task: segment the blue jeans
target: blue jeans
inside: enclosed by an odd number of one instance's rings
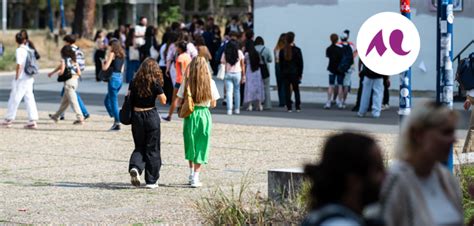
[[[239,110],[240,108],[240,88],[241,76],[241,72],[236,72],[238,73],[226,73],[224,79],[226,87],[226,91],[227,111],[232,110],[233,102],[233,97],[236,98],[234,102],[235,106],[234,110]]]
[[[373,89],[372,104],[372,116],[375,117],[380,117],[381,108],[383,95],[383,79],[381,78],[377,79],[373,79],[366,77],[365,76],[363,80],[363,84],[360,107],[358,114],[363,115],[367,112],[369,105],[371,93]]]
[[[118,92],[120,91],[122,84],[122,78],[121,73],[117,72],[113,72],[112,76],[108,82],[108,91],[104,101],[104,104],[108,113],[110,117],[114,117],[115,121],[115,122],[119,122],[119,115],[118,96]]]
[[[86,107],[85,106],[83,101],[78,92],[76,91],[77,98],[79,106],[82,112],[84,117],[87,117],[89,114]],[[60,96],[62,97],[64,94],[64,88],[63,86]]]

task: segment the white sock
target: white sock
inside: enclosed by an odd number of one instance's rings
[[[194,172],[193,168],[189,168],[190,175],[193,176],[194,174]]]
[[[195,181],[199,181],[199,176],[200,172],[194,172],[194,176],[193,177]]]

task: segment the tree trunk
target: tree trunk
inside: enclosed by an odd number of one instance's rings
[[[77,35],[81,38],[87,38],[91,39],[93,37],[93,33],[95,21],[95,16],[96,0],[77,0],[76,5],[73,25],[73,29],[72,33]]]
[[[74,20],[72,28],[72,33],[77,35],[82,36],[83,27],[84,13],[84,5],[85,1],[83,0],[77,0],[76,2],[74,16]]]
[[[96,0],[87,0],[85,3],[83,10],[84,17],[83,20],[83,27],[82,34],[81,32],[82,37],[92,39],[94,34],[93,35],[94,30],[95,18],[96,4]]]

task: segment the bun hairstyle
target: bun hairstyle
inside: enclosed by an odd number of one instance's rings
[[[347,41],[349,37],[350,32],[347,28],[346,31],[345,29],[341,35],[340,34],[340,39],[343,41]]]

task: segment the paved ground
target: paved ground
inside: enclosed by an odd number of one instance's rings
[[[80,224],[93,223],[109,224],[162,223],[183,223],[195,225],[202,221],[193,205],[200,197],[208,196],[219,187],[228,192],[233,185],[238,187],[240,179],[247,172],[251,172],[252,190],[267,193],[267,169],[299,167],[318,158],[320,147],[326,136],[336,130],[347,127],[369,130],[378,140],[388,160],[394,148],[398,129],[396,122],[398,118],[393,110],[384,114],[380,120],[355,118],[353,112],[334,110],[326,111],[319,109],[320,103],[304,104],[302,114],[289,113],[277,108],[267,112],[246,112],[239,116],[226,116],[222,107],[213,111],[214,124],[210,162],[204,169],[202,176],[205,187],[193,189],[184,184],[187,180],[187,164],[184,159],[181,121],[177,120],[162,124],[162,152],[163,164],[158,190],[136,189],[130,186],[127,172],[128,160],[134,145],[129,126],[118,132],[107,132],[112,120],[106,116],[101,103],[105,87],[104,83],[96,83],[87,76],[80,86],[81,92],[94,115],[82,126],[72,126],[72,114],[67,114],[67,120],[56,124],[47,119],[47,113],[58,108],[60,84],[40,78],[35,86],[40,112],[39,129],[34,131],[21,129],[26,120],[26,112],[20,109],[17,121],[11,129],[0,128],[0,210],[0,224],[9,223],[57,224],[70,223]],[[4,115],[10,77],[0,75],[0,115]],[[325,94],[304,93],[304,101],[309,95],[320,96]],[[461,140],[455,148],[459,151]]]

